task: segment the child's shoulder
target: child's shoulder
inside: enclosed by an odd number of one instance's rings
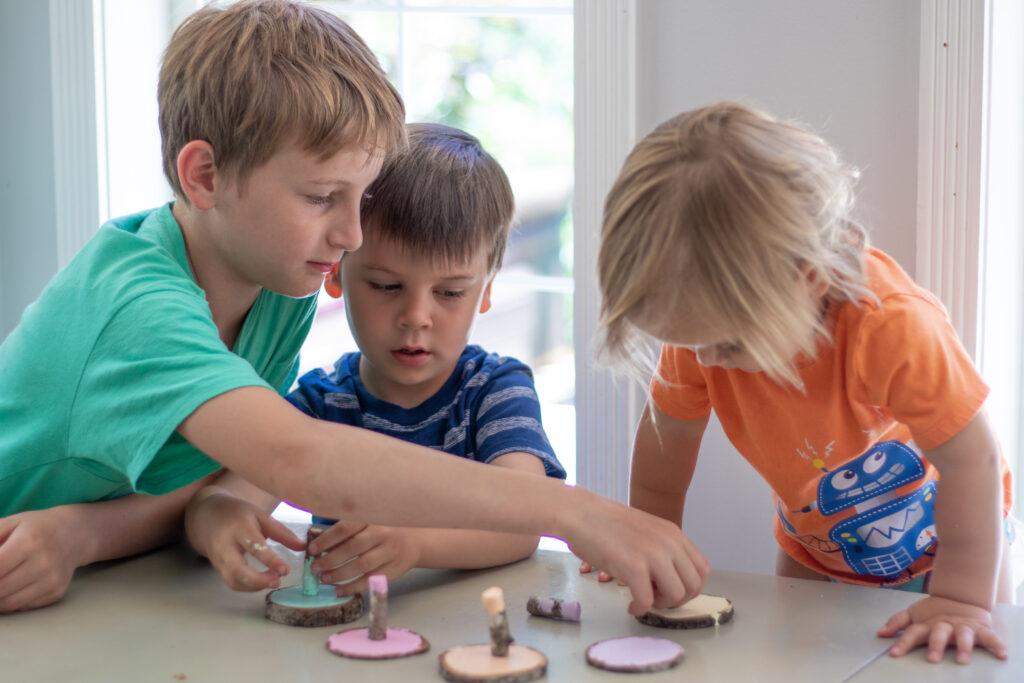
[[[843,303],[839,312],[836,335],[858,339],[854,348],[866,346],[892,349],[917,344],[924,337],[936,337],[954,334],[947,311],[939,299],[929,291],[917,284],[895,260],[884,252],[873,248],[865,252],[866,287],[871,292],[855,302],[849,301]]]
[[[864,256],[866,280],[865,284],[874,296],[862,298],[857,304],[870,312],[883,310],[889,305],[904,305],[934,307],[942,308],[942,304],[934,294],[917,284],[898,262],[885,252],[875,248],[869,248]]]

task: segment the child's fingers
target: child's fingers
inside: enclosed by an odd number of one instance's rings
[[[912,623],[912,618],[908,610],[904,610],[892,616],[877,632],[878,637],[893,637]]]
[[[965,624],[961,624],[955,628],[955,635],[957,651],[956,661],[960,664],[968,664],[975,644],[975,633],[973,628]]]
[[[326,583],[333,583],[337,584],[351,581],[359,577],[377,572],[383,565],[392,559],[379,546],[360,554],[353,559],[340,566],[333,567],[320,575],[322,581]],[[346,585],[346,594],[355,593]]]
[[[377,527],[364,527],[363,531],[352,536],[343,542],[330,549],[325,555],[318,557],[313,564],[314,571],[321,572],[326,572],[342,565],[348,566],[356,558],[363,556],[381,543],[380,535],[374,531]]]
[[[904,629],[902,633],[894,645],[890,648],[889,652],[891,656],[896,657],[902,656],[913,649],[926,643],[928,639],[928,635],[930,630],[928,626],[923,624],[912,624]]]
[[[243,560],[220,566],[219,571],[226,585],[233,590],[244,592],[254,592],[269,588],[276,588],[280,586],[280,579],[278,574],[270,569],[262,572],[249,566]]]
[[[582,574],[590,573],[595,568],[591,564],[585,561],[581,561],[579,569],[579,573]]]
[[[929,634],[927,643],[928,651],[926,657],[927,661],[934,663],[940,662],[949,644],[954,632],[953,625],[945,621],[937,621],[932,626]]]
[[[22,564],[3,578],[0,582],[0,613],[16,611],[29,599],[33,596],[26,592],[29,588],[31,583],[31,571],[19,571],[26,565]]]
[[[242,541],[241,548],[269,570],[279,577],[287,574],[289,570],[287,562],[276,553],[270,546],[264,538],[260,537],[256,539],[247,538]],[[300,549],[306,544],[302,543]]]
[[[341,520],[331,526],[310,543],[309,550],[313,555],[318,556],[326,551],[344,543],[354,536],[357,535],[369,526],[364,523]]]
[[[305,550],[306,545],[304,540],[301,539],[289,529],[286,525],[270,516],[268,516],[260,520],[261,532],[267,538],[275,541],[294,551],[298,551]]]
[[[633,598],[628,607],[628,612],[636,617],[645,614],[653,605],[655,597],[654,575],[645,562],[643,565],[616,572],[629,588]]]
[[[1009,657],[1007,647],[1003,641],[993,630],[986,628],[981,628],[974,635],[976,645],[981,646],[990,651],[997,659],[1005,660]]]
[[[40,601],[40,586],[31,584],[21,587],[0,599],[0,613],[5,613],[21,611],[32,609],[35,604]],[[43,602],[38,606],[49,603]]]

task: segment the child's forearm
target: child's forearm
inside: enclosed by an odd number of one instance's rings
[[[608,503],[591,493],[565,487],[564,482],[467,461],[363,429],[316,420],[295,410],[270,390],[252,387],[233,390],[207,401],[179,426],[179,432],[189,441],[260,488],[304,509],[315,510],[323,516],[391,526],[415,525],[432,528],[474,528],[530,534],[552,533],[563,536],[586,527],[584,506],[607,508]]]
[[[409,532],[419,549],[417,567],[428,568],[479,569],[511,563],[528,557],[536,550],[539,538],[534,536],[470,530],[409,528]]]
[[[70,541],[68,551],[77,566],[133,555],[176,540],[181,537],[183,513],[190,497],[216,475],[212,475],[191,485],[162,496],[132,495],[112,500],[63,506],[53,510],[65,518]]]
[[[935,504],[936,533],[940,542],[929,587],[929,594],[978,606],[990,611],[994,600],[1001,546],[1002,522],[1002,490],[1000,478],[998,450],[983,414],[979,413],[971,423],[946,443],[925,453],[938,470],[941,477]]]

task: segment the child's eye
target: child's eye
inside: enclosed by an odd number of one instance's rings
[[[727,355],[731,355],[740,353],[742,351],[742,347],[738,344],[723,344],[725,345],[720,345],[718,349],[720,353]]]
[[[457,299],[465,296],[465,292],[461,290],[439,290],[438,294],[443,298],[452,299]]]
[[[329,204],[331,201],[331,195],[307,195],[307,201],[312,204],[318,206]]]
[[[389,292],[396,291],[400,289],[400,285],[396,284],[371,282],[368,283],[370,287],[375,290],[385,292]]]

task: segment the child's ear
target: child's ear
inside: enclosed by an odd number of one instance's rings
[[[331,271],[326,278],[324,282],[324,290],[333,298],[338,299],[342,297],[342,289],[340,277],[340,262],[335,264]]]
[[[492,276],[484,289],[478,312],[482,314],[490,310],[491,306],[491,288],[494,280],[494,276]]]
[[[829,292],[830,285],[826,280],[822,278],[820,272],[807,263],[800,264],[800,271],[803,278],[807,283],[809,292],[815,299],[819,299],[825,296]]]
[[[201,140],[192,140],[181,149],[177,157],[177,174],[184,193],[190,203],[200,209],[210,209],[216,205],[215,192],[217,177],[217,171],[213,147],[208,142]]]

